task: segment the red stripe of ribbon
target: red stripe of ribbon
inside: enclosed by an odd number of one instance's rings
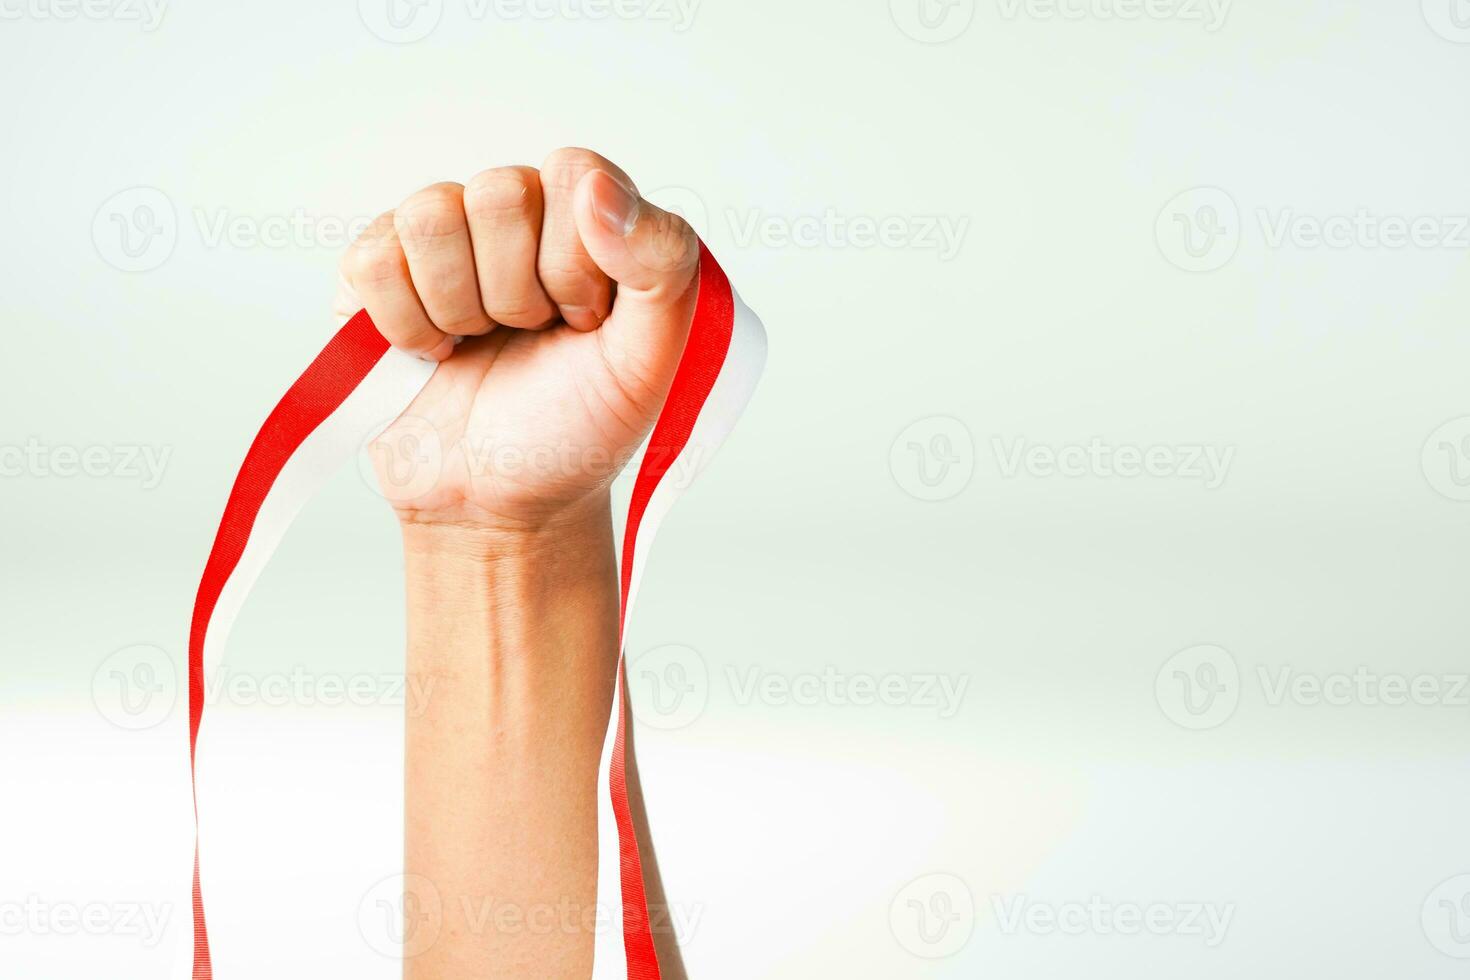
[[[690,334],[664,407],[653,430],[633,490],[623,542],[621,569],[622,634],[626,636],[626,617],[638,532],[654,491],[688,443],[696,421],[726,359],[733,333],[734,301],[728,278],[701,242],[699,294]],[[628,966],[628,980],[660,980],[661,974],[651,932],[642,865],[627,790],[625,725],[628,707],[625,670],[610,772],[610,790],[619,837],[624,939]]]
[[[262,427],[247,454],[232,489],[195,600],[188,651],[190,764],[195,796],[196,841],[193,878],[194,980],[213,980],[202,898],[199,864],[196,749],[204,705],[204,641],[213,612],[225,586],[240,561],[262,505],[286,463],[310,434],[346,400],[387,351],[389,346],[363,311],[343,326],[279,402]]]

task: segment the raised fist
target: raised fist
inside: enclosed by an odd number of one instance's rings
[[[344,319],[364,307],[393,346],[442,364],[406,414],[372,446],[381,485],[404,522],[521,528],[546,524],[605,490],[655,422],[687,340],[697,295],[698,240],[685,221],[642,200],[631,179],[610,161],[586,149],[561,149],[540,167],[505,167],[484,171],[463,184],[443,183],[424,188],[376,220],[343,257],[337,313]]]

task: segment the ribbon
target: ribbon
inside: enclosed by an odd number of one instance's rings
[[[249,592],[296,515],[331,475],[354,456],[365,438],[378,436],[419,394],[437,367],[391,347],[362,310],[336,334],[270,413],[247,453],[231,491],[196,595],[188,647],[190,768],[194,790],[195,836],[193,880],[192,979],[213,980],[200,870],[200,828],[197,795],[198,745],[204,707],[205,675],[221,666],[228,633]],[[621,617],[615,695],[599,768],[597,906],[623,927],[595,932],[593,980],[661,980],[652,934],[642,865],[628,797],[626,722],[629,704],[625,664],[627,627],[654,536],[670,508],[728,435],[753,393],[765,361],[766,338],[760,321],[741,301],[708,249],[701,243],[698,298],[690,333],[669,393],[647,443],[628,507],[620,565]]]

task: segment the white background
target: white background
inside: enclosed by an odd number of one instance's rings
[[[424,185],[576,144],[595,147],[696,223],[772,336],[768,376],[730,445],[666,524],[632,633],[641,756],[667,890],[697,921],[685,951],[694,978],[1459,977],[1470,948],[1465,604],[1470,436],[1470,175],[1464,97],[1470,77],[1470,11],[1463,2],[1067,0],[1059,8],[1016,0],[711,0],[685,7],[432,0],[389,22],[386,1],[166,3],[157,22],[122,1],[0,0],[0,330],[0,976],[32,979],[165,977],[188,919],[189,810],[182,674],[191,597],[231,478],[260,419],[324,340],[342,232]],[[399,861],[401,706],[241,696],[214,705],[203,789],[215,944],[232,977],[396,976],[359,920]],[[401,670],[401,574],[392,519],[357,471],[347,470],[303,514],[241,617],[228,660],[248,684],[292,676],[374,680]],[[899,703],[852,704],[851,684],[888,683]],[[683,669],[688,699],[660,716],[670,664]],[[964,691],[951,711],[922,695],[939,678]],[[146,447],[167,461],[154,480],[125,461]],[[68,910],[91,910],[95,936],[66,927]],[[142,909],[171,927],[160,937],[132,918]],[[90,476],[66,455],[94,448]],[[1070,917],[1089,904],[1124,917]]]

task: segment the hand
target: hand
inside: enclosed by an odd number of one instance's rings
[[[363,307],[395,347],[443,363],[407,412],[372,446],[381,485],[404,523],[516,529],[550,526],[600,497],[649,431],[664,401],[687,339],[697,296],[698,242],[688,223],[641,200],[629,177],[606,159],[586,149],[562,149],[541,166],[489,169],[463,184],[440,183],[421,190],[376,220],[344,256],[337,312],[344,319]]]

